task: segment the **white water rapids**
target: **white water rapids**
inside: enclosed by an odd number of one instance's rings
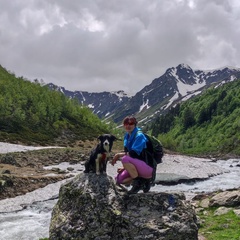
[[[70,180],[66,180],[52,184],[24,195],[9,199],[0,200],[0,240],[38,240],[41,238],[47,238],[49,235],[49,228],[52,208],[56,203],[59,190],[62,183]],[[205,159],[195,158],[177,155],[166,155],[163,160],[163,163],[159,165],[157,173],[162,174],[171,173],[186,176],[190,178],[205,178],[208,176],[213,176],[204,181],[194,181],[191,183],[184,183],[168,186],[159,184],[151,188],[151,191],[166,192],[184,192],[187,198],[191,198],[195,193],[204,192],[209,192],[219,190],[226,190],[240,187],[240,159],[220,160],[213,163],[210,159]],[[10,144],[11,145],[0,143],[1,152],[26,151],[36,149],[33,147],[29,147]],[[78,164],[70,166],[75,169],[70,173],[75,175],[82,172],[83,168],[82,164]],[[109,163],[108,167],[108,175],[115,176],[116,170],[120,163],[113,167]],[[63,169],[67,169],[70,165],[67,163],[60,163],[62,164],[53,166]]]

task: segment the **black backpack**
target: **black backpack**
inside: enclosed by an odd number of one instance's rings
[[[163,150],[163,146],[161,142],[156,138],[153,136],[149,135],[145,133],[144,134],[148,140],[147,145],[147,151],[151,153],[157,164],[162,163],[162,158],[164,154]]]

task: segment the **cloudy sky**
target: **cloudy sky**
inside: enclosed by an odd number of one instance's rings
[[[69,90],[76,90],[94,92],[123,90],[127,93],[134,94],[145,86],[151,83],[153,79],[159,77],[170,67],[174,67],[181,63],[187,64],[194,69],[206,70],[220,68],[225,66],[240,67],[240,0],[234,0],[23,0],[0,0],[0,65],[18,76],[22,76],[30,80],[41,79],[46,83],[52,82]]]

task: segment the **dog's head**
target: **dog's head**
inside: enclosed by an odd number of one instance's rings
[[[100,135],[98,138],[99,141],[100,139],[100,142],[104,150],[106,150],[106,152],[111,152],[111,151],[113,144],[114,141],[118,139],[113,135],[109,134],[102,134],[104,135]]]

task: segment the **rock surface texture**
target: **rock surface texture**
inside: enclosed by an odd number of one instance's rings
[[[59,194],[59,199],[53,210],[50,227],[49,240],[60,240],[97,239],[125,240],[135,239],[194,240],[198,240],[198,234],[197,219],[194,210],[189,202],[185,200],[185,195],[174,193],[170,194],[166,193],[152,192],[145,194],[141,192],[133,195],[127,195],[126,189],[116,185],[112,177],[105,175],[98,176],[92,173],[88,174],[81,173],[72,180],[61,187]]]
[[[222,206],[231,207],[235,207],[240,205],[240,190],[236,190],[234,191],[227,191],[216,194],[215,196],[210,199],[210,201],[209,205],[212,206]]]

